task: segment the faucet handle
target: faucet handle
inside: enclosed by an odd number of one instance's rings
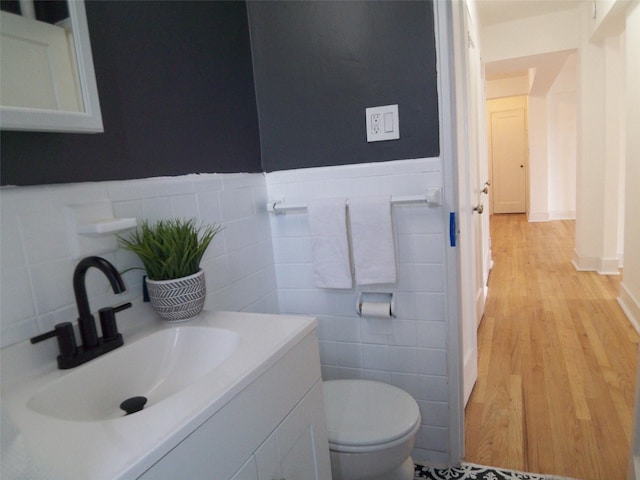
[[[132,307],[132,303],[130,302],[126,302],[128,303],[125,303],[115,307],[112,307],[114,311],[114,313],[117,313],[124,310]]]
[[[36,336],[30,339],[30,343],[33,344],[39,343],[45,340],[55,337],[57,333],[55,329],[50,331]]]
[[[116,313],[131,307],[133,305],[129,302],[115,307],[109,307],[100,309],[98,313],[99,313],[100,322],[104,341],[108,341],[116,338],[119,334],[117,328],[115,316]]]
[[[56,324],[53,330],[37,336],[30,339],[30,343],[35,344],[50,338],[56,337],[58,344],[60,353],[59,358],[69,358],[74,356],[77,351],[75,336],[71,322],[61,322],[63,323]]]

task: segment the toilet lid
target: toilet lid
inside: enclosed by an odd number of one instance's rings
[[[329,442],[334,445],[357,446],[374,445],[392,442],[405,436],[415,429],[420,421],[419,409],[415,400],[406,392],[396,387],[384,383],[364,380],[331,380],[323,383]]]

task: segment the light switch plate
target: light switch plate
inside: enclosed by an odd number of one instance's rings
[[[366,116],[367,142],[382,141],[400,139],[399,128],[398,104],[394,105],[390,105],[365,108]]]

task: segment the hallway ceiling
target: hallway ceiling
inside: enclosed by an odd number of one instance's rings
[[[581,3],[590,2],[590,0],[475,0],[475,2],[481,26],[486,26],[520,19],[530,17],[542,15],[564,10],[576,8]]]
[[[492,80],[529,75],[531,83],[528,94],[544,95],[550,88],[566,61],[575,62],[575,57],[570,50],[485,63],[485,74],[487,80]],[[486,27],[506,22],[535,17],[561,11],[576,9],[585,3],[591,3],[592,0],[474,0],[479,19],[480,27]]]

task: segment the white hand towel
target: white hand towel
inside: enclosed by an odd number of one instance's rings
[[[328,288],[347,289],[352,288],[352,279],[349,255],[349,249],[346,220],[346,199],[334,198],[332,199],[309,200],[307,210],[310,228],[314,270],[314,284],[320,288]]]
[[[397,278],[394,237],[391,216],[391,208],[390,195],[349,199],[349,212],[356,283],[360,285],[395,283]]]

